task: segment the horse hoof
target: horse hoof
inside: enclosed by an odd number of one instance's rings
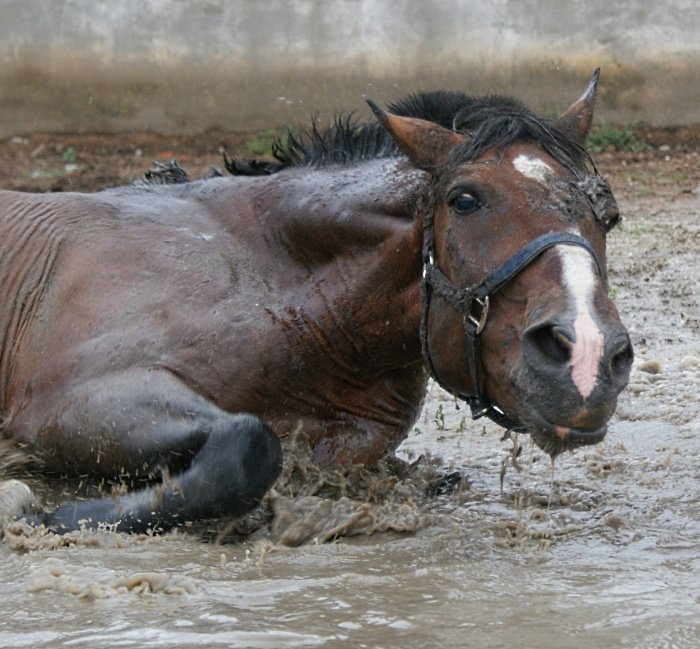
[[[14,518],[18,518],[24,515],[27,511],[31,511],[37,505],[37,499],[27,484],[15,479],[0,481],[0,517]]]
[[[463,476],[461,472],[457,471],[446,475],[429,484],[426,490],[426,494],[430,497],[452,494],[459,489],[464,483],[466,487],[467,483],[466,477]]]

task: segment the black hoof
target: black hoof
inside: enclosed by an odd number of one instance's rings
[[[429,484],[426,490],[426,495],[432,497],[446,495],[453,493],[461,486],[466,484],[466,478],[462,476],[461,472],[457,471],[446,475],[435,481]]]

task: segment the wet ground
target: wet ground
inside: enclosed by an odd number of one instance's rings
[[[700,159],[697,132],[658,131],[647,134],[656,148],[637,154],[606,153],[597,157],[602,172],[610,177],[625,219],[609,238],[610,285],[635,345],[636,357],[629,388],[622,396],[608,437],[602,444],[567,454],[553,464],[526,439],[504,440],[494,425],[471,422],[447,395],[434,386],[422,415],[401,450],[402,457],[460,471],[467,479],[454,494],[425,497],[423,483],[386,476],[364,489],[366,503],[344,481],[367,477],[310,475],[318,493],[289,491],[293,476],[280,489],[275,505],[295,534],[265,527],[247,538],[219,529],[206,536],[182,532],[154,538],[97,533],[64,537],[25,535],[20,525],[6,531],[0,550],[0,647],[171,647],[509,647],[697,648],[700,644],[700,266]],[[0,186],[42,190],[96,188],[134,179],[155,159],[177,158],[195,176],[217,162],[219,146],[249,156],[258,136],[219,134],[194,139],[133,135],[118,137],[33,135],[0,142]]]

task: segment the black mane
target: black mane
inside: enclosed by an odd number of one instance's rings
[[[537,116],[526,106],[515,99],[499,96],[474,97],[458,92],[439,91],[411,95],[390,105],[389,112],[403,116],[419,118],[438,123],[445,128],[471,135],[470,139],[455,152],[461,163],[475,159],[487,149],[496,146],[504,147],[517,140],[532,141],[565,166],[573,171],[583,171],[589,159],[582,147],[572,140],[552,121]],[[388,132],[375,121],[359,121],[352,114],[337,116],[329,127],[320,129],[315,119],[311,127],[296,134],[290,130],[284,139],[277,139],[273,146],[273,155],[277,163],[275,171],[289,167],[320,166],[357,163],[365,160],[399,156],[400,152]],[[241,173],[240,165],[235,170],[226,165],[232,173]]]
[[[538,116],[516,99],[500,96],[473,97],[460,92],[439,91],[413,94],[388,106],[389,112],[402,116],[418,118],[434,122],[444,127],[471,136],[463,145],[456,147],[448,164],[459,164],[477,159],[487,148],[505,147],[517,140],[531,141],[580,178],[589,174],[595,167],[585,150],[552,121]],[[272,147],[273,160],[239,160],[224,156],[224,167],[233,175],[251,176],[272,174],[291,167],[319,167],[331,165],[347,165],[374,159],[396,157],[401,154],[390,133],[373,118],[367,121],[360,121],[352,114],[340,114],[325,128],[319,127],[317,118],[309,127],[297,133],[289,129],[284,137],[276,140]],[[145,185],[164,184],[177,184],[190,181],[173,160],[166,165],[158,164],[144,178]],[[220,175],[217,169],[209,175]]]

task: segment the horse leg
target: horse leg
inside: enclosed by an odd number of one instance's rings
[[[162,483],[123,495],[71,502],[32,520],[62,532],[88,527],[108,526],[123,532],[161,531],[192,520],[227,515],[241,515],[253,509],[276,480],[281,470],[281,446],[275,434],[254,415],[227,413],[192,390],[169,372],[162,370],[137,370],[93,381],[72,392],[65,402],[73,404],[58,414],[58,441],[53,441],[55,454],[68,459],[74,470],[90,474],[121,475],[165,468],[175,474]]]

